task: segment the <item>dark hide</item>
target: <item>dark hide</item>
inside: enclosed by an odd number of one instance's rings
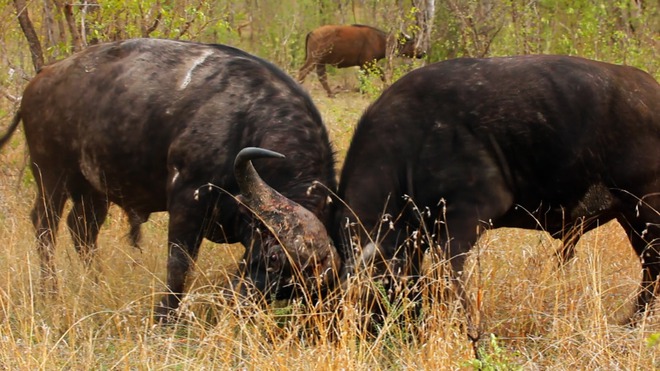
[[[304,282],[301,286],[314,295],[320,291],[325,291],[337,276],[341,262],[324,225],[312,212],[287,198],[267,185],[260,177],[253,166],[252,161],[261,158],[285,158],[282,154],[260,148],[248,147],[239,152],[235,161],[235,174],[241,193],[240,200],[251,210],[269,227],[275,227],[270,235],[277,236],[277,241],[263,246],[268,272],[278,273],[284,277],[291,277],[291,285],[298,285],[301,277]]]
[[[324,25],[308,33],[306,37],[306,59],[299,71],[298,80],[301,84],[307,75],[315,68],[320,82],[330,97],[334,96],[327,82],[326,65],[333,65],[339,68],[358,66],[363,69],[367,68],[369,63],[373,63],[381,59],[385,58],[389,45],[396,45],[396,54],[411,58],[415,57],[422,58],[426,53],[414,50],[415,41],[406,35],[400,34],[399,36],[389,35],[383,31],[369,26],[359,25]]]
[[[87,260],[94,251],[98,233],[111,202],[118,205],[129,214],[133,237],[138,238],[138,227],[152,212],[169,211],[168,237],[167,293],[157,309],[158,315],[167,315],[179,305],[190,266],[197,256],[203,237],[215,242],[242,243],[246,247],[245,264],[240,274],[245,274],[256,288],[269,296],[286,297],[291,293],[279,287],[288,278],[268,275],[260,245],[263,236],[253,229],[254,218],[237,204],[233,196],[239,192],[233,169],[235,156],[243,147],[258,146],[286,154],[286,159],[259,159],[254,164],[264,180],[287,197],[311,211],[324,222],[328,221],[327,196],[322,187],[309,188],[316,180],[335,189],[333,152],[320,115],[307,94],[289,77],[271,64],[232,47],[155,39],[138,39],[94,46],[67,59],[43,68],[25,89],[19,114],[23,121],[38,191],[32,216],[37,235],[44,277],[56,289],[53,259],[54,234],[67,198],[75,203],[67,221],[77,249]]]
[[[449,60],[417,69],[396,82],[365,112],[359,123],[347,154],[340,179],[339,194],[351,210],[338,203],[333,237],[347,262],[351,260],[352,249],[345,225],[359,218],[371,237],[358,228],[352,231],[368,254],[397,273],[419,277],[423,253],[430,244],[442,246],[450,259],[454,272],[460,275],[466,256],[478,237],[478,229],[509,227],[536,228],[538,220],[544,229],[556,236],[565,235],[575,225],[583,224],[586,231],[615,218],[625,230],[643,265],[643,280],[637,308],[640,313],[652,302],[660,269],[660,85],[649,75],[637,69],[566,56],[522,56],[506,58]],[[375,244],[370,243],[378,232],[379,237]],[[416,208],[403,195],[410,196]]]

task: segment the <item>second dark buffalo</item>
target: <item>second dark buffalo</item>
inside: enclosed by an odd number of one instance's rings
[[[301,255],[280,244],[295,223],[261,214],[259,210],[269,210],[258,199],[241,206],[234,196],[240,192],[234,173],[234,160],[243,147],[258,146],[285,154],[285,159],[255,159],[255,167],[270,185],[294,202],[286,204],[292,209],[302,207],[325,223],[329,218],[325,188],[312,186],[316,181],[335,189],[333,151],[319,113],[306,93],[289,77],[271,64],[237,49],[226,46],[153,39],[137,39],[93,46],[76,55],[43,68],[26,88],[19,111],[9,131],[0,141],[4,144],[22,119],[38,192],[32,213],[45,285],[57,289],[53,256],[55,233],[67,198],[74,202],[67,221],[77,249],[88,262],[96,247],[97,236],[108,211],[109,203],[118,204],[129,216],[135,238],[140,225],[154,212],[169,211],[167,277],[167,293],[156,309],[158,319],[166,318],[178,307],[183,294],[185,281],[204,237],[216,242],[242,243],[246,248],[244,265],[240,272],[251,284],[268,297],[287,298],[294,288],[291,278],[269,268],[269,255],[281,248],[290,256]],[[331,246],[304,251],[304,259],[311,259],[323,270],[332,269],[337,256]],[[245,175],[246,160],[242,160],[236,170]],[[298,270],[318,277],[305,266]],[[249,183],[252,176],[241,180]]]
[[[542,228],[556,236],[566,235],[574,225],[586,231],[613,219],[620,223],[641,260],[644,275],[636,311],[641,312],[653,302],[660,276],[660,86],[652,76],[638,69],[567,56],[520,56],[506,58],[449,60],[415,70],[394,83],[366,111],[358,124],[343,166],[338,193],[345,203],[339,203],[331,233],[346,261],[350,263],[354,246],[364,260],[373,261],[391,276],[420,277],[424,253],[429,246],[440,246],[451,260],[454,273],[459,277],[467,254],[478,238],[479,230],[501,227]]]
[[[298,80],[301,84],[307,75],[315,68],[320,82],[330,97],[335,96],[327,83],[326,65],[333,65],[339,68],[358,66],[364,70],[368,65],[386,57],[388,49],[392,48],[398,55],[421,58],[426,54],[424,52],[415,50],[415,41],[410,37],[404,34],[392,35],[373,27],[362,25],[325,25],[315,29],[307,34],[305,43],[306,47],[306,61],[299,71]]]

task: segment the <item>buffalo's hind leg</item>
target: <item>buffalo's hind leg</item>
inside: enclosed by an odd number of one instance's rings
[[[57,276],[54,261],[56,235],[59,223],[67,196],[63,181],[60,177],[54,177],[42,174],[36,164],[32,169],[38,188],[34,206],[31,212],[31,220],[35,229],[37,244],[37,248],[40,259],[41,281],[41,290],[45,293],[53,295],[57,293],[58,287]]]
[[[314,68],[315,62],[311,59],[307,59],[302,67],[300,68],[297,79],[301,85],[304,81],[306,77]]]
[[[637,188],[629,192],[615,193],[617,198],[613,204],[620,213],[616,218],[620,225],[625,230],[631,244],[636,253],[640,258],[642,269],[642,280],[635,313],[630,321],[633,325],[647,310],[651,311],[657,294],[660,290],[660,194],[656,193],[657,181],[652,181],[647,184],[639,183]],[[647,195],[641,197],[631,195]]]
[[[88,270],[91,267],[96,249],[97,239],[99,232],[101,226],[105,220],[108,212],[108,201],[104,195],[89,187],[79,192],[72,195],[73,202],[73,206],[68,215],[67,222],[74,244],[76,250]]]
[[[332,98],[335,96],[330,87],[328,84],[326,69],[325,65],[323,64],[318,64],[316,65],[317,75],[319,80],[324,88],[328,94],[329,97]]]

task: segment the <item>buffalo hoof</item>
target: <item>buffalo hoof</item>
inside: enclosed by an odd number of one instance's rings
[[[172,324],[178,322],[178,318],[177,309],[172,307],[172,306],[165,303],[165,299],[163,301],[154,307],[153,316],[154,323],[161,325],[165,325]]]

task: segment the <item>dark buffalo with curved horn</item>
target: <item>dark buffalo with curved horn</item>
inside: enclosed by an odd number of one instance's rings
[[[152,212],[169,211],[167,281],[168,292],[155,310],[159,318],[170,315],[178,306],[183,294],[185,280],[203,238],[217,242],[242,243],[246,248],[245,262],[240,273],[267,297],[289,297],[289,280],[280,273],[270,274],[260,244],[270,238],[263,227],[256,231],[261,222],[278,233],[292,229],[293,218],[272,220],[270,215],[261,215],[260,221],[242,208],[233,195],[239,194],[239,184],[234,176],[234,160],[243,147],[259,146],[286,154],[286,159],[258,159],[254,166],[271,186],[324,222],[329,218],[326,189],[312,186],[317,181],[335,189],[334,157],[328,137],[320,115],[309,97],[294,80],[268,62],[228,46],[155,39],[136,39],[93,46],[66,59],[43,68],[25,89],[20,108],[7,134],[0,139],[0,146],[6,142],[22,119],[38,191],[32,214],[46,289],[57,289],[53,256],[55,232],[67,198],[74,202],[67,219],[76,247],[88,264],[96,247],[97,236],[111,202],[118,205],[129,214],[133,238],[138,236],[139,226]],[[327,245],[310,255],[324,268],[332,267],[336,254]],[[260,207],[248,202],[259,214]],[[278,235],[278,239],[287,240],[288,236]]]
[[[444,248],[456,275],[460,276],[466,256],[478,237],[478,230],[501,227],[536,228],[538,222],[554,236],[569,235],[568,230],[575,225],[587,231],[613,219],[620,223],[641,260],[644,275],[636,310],[641,313],[654,299],[660,276],[660,84],[648,74],[635,68],[564,56],[519,56],[505,58],[449,60],[424,67],[409,73],[383,92],[382,96],[367,109],[358,124],[342,169],[338,194],[347,204],[338,203],[332,234],[344,259],[350,261],[355,237],[365,256],[372,258],[395,275],[420,276],[424,251],[431,245]],[[345,229],[351,224],[361,226],[356,230]]]
[[[241,193],[240,200],[257,216],[263,221],[271,237],[262,247],[267,271],[290,280],[292,285],[296,285],[296,278],[300,277],[311,282],[296,286],[310,291],[325,290],[338,275],[338,271],[341,266],[340,256],[336,252],[324,225],[315,214],[269,187],[258,175],[251,161],[260,158],[285,158],[282,154],[260,148],[248,147],[239,152],[235,161],[235,174]]]
[[[364,70],[372,63],[385,58],[390,47],[394,48],[396,54],[411,58],[423,58],[426,52],[415,50],[415,42],[411,37],[401,33],[397,35],[389,34],[374,27],[362,25],[325,25],[315,29],[306,35],[306,59],[299,71],[298,80],[302,84],[307,75],[315,68],[320,82],[330,97],[335,96],[327,83],[326,65],[333,65],[339,68],[358,66]]]

